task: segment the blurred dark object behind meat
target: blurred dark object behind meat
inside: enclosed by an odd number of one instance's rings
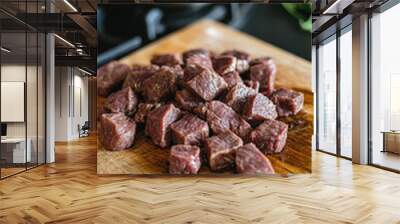
[[[310,60],[311,56],[311,33],[302,29],[297,19],[289,14],[280,4],[269,5],[265,4],[241,4],[237,3],[225,4],[198,3],[184,4],[159,4],[155,5],[151,4],[121,5],[99,5],[98,10],[98,50],[101,58],[104,52],[108,52],[108,56],[101,59],[101,64],[106,62],[111,59],[116,59],[125,55],[132,51],[142,47],[172,32],[199,20],[206,18],[216,20],[284,49],[305,59]],[[109,49],[116,49],[115,46],[119,46],[119,54],[111,53]]]

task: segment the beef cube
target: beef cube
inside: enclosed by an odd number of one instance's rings
[[[186,145],[176,145],[171,147],[171,149],[169,159],[169,173],[172,174],[197,174],[201,166],[200,153],[200,148],[196,146]]]
[[[251,175],[260,174],[274,174],[275,172],[273,167],[271,163],[267,157],[261,153],[259,149],[252,143],[250,143],[240,147],[236,151],[236,169],[239,174],[247,174]]]
[[[209,70],[205,69],[203,69],[200,73],[188,81],[187,81],[185,85],[205,101],[210,101],[217,97],[221,92],[227,88],[227,84],[226,83],[222,77]]]
[[[233,72],[229,72],[223,75],[223,79],[224,79],[228,86],[228,88],[230,88],[234,86],[239,83],[243,83],[243,82],[238,72],[234,71]]]
[[[115,61],[113,61],[101,67],[97,70],[97,91],[99,96],[106,97],[112,92],[120,88],[125,78],[131,71],[130,67],[128,65]]]
[[[148,113],[150,113],[152,110],[157,108],[161,106],[161,104],[157,103],[153,104],[149,103],[139,103],[137,111],[134,117],[135,122],[138,123],[145,123]]]
[[[173,70],[166,66],[162,66],[160,70],[157,71],[154,75],[147,79],[143,83],[143,95],[148,101],[153,102],[158,102],[174,95],[176,90],[177,77]]]
[[[228,131],[220,133],[220,134],[207,139],[205,143],[205,147],[207,154],[208,162],[211,170],[216,171],[223,170],[230,167],[234,166],[235,162],[236,149],[244,144],[241,138],[232,132],[228,130]]]
[[[280,121],[267,119],[254,130],[250,134],[250,141],[254,143],[258,148],[266,154],[273,153],[278,153],[282,151],[286,143],[288,127],[288,125]]]
[[[229,50],[224,52],[220,55],[227,55],[236,57],[237,59],[249,61],[250,59],[250,55],[247,53],[242,51],[236,50]]]
[[[276,119],[278,115],[277,116],[277,112],[276,107],[272,101],[262,94],[259,93],[257,94],[249,97],[247,101],[243,112],[243,116],[248,120],[253,121],[262,121],[266,119]]]
[[[288,89],[280,88],[273,93],[271,97],[271,100],[276,104],[278,113],[279,116],[282,117],[296,114],[302,109],[304,101],[304,95],[303,93]]]
[[[184,83],[191,80],[193,78],[198,75],[206,69],[200,65],[196,64],[190,64],[186,66],[184,70],[184,75],[182,80],[183,86],[185,85]]]
[[[136,95],[129,86],[119,91],[113,93],[109,96],[107,98],[105,102],[104,107],[109,111],[113,113],[121,112],[127,114],[127,115],[131,115],[136,111],[138,103],[138,99]]]
[[[199,118],[191,114],[187,114],[181,119],[177,121],[170,125],[171,130],[172,134],[173,142],[177,144],[194,145],[200,145],[203,143],[204,139],[208,137],[209,133],[209,127],[207,123]]]
[[[203,102],[201,98],[196,95],[192,94],[191,92],[185,89],[182,90],[178,91],[177,90],[175,97],[176,102],[177,102],[180,107],[181,108],[188,111],[192,111],[195,108],[202,102]]]
[[[198,49],[193,49],[183,52],[182,57],[184,62],[187,63],[186,59],[187,60],[190,57],[196,55],[203,55],[209,58],[210,57],[210,53],[207,49],[197,48]]]
[[[240,74],[245,73],[249,68],[249,64],[250,56],[248,53],[241,51],[235,50],[232,50],[224,52],[223,51],[222,55],[226,55],[233,56],[237,59],[236,66],[236,71]]]
[[[183,79],[184,75],[184,71],[182,67],[179,65],[174,65],[176,66],[172,66],[168,67],[172,72],[178,79]]]
[[[131,66],[131,72],[134,73],[143,73],[149,76],[150,76],[156,72],[160,67],[156,65],[146,65],[136,64]]]
[[[193,109],[193,113],[195,114],[202,119],[205,119],[206,121],[207,104],[205,103],[201,103]]]
[[[164,66],[162,65],[169,66],[173,66],[182,64],[181,58],[174,54],[157,54],[159,55],[154,55],[151,60],[151,64],[154,64],[160,66]]]
[[[194,78],[196,76],[202,73],[203,71],[208,70],[208,72],[215,73],[211,67],[211,69],[196,63],[191,63],[193,64],[187,64],[184,70],[184,73],[183,78],[180,79],[179,84],[183,87],[185,87],[187,82]]]
[[[268,96],[273,92],[276,72],[276,68],[275,63],[271,60],[266,64],[260,63],[262,64],[257,64],[250,67],[250,78],[252,81],[256,81],[260,82],[260,91],[264,93],[264,94]]]
[[[240,137],[246,141],[248,137],[249,132],[251,131],[251,127],[249,123],[248,123],[238,114],[231,108],[227,105],[219,101],[213,101],[206,104],[206,108],[203,108],[205,111],[207,121],[210,127],[214,134],[218,134],[230,130]]]
[[[147,115],[147,119],[145,129],[146,134],[151,137],[153,143],[163,148],[169,146],[171,142],[171,138],[170,125],[178,119],[181,111],[172,104],[168,104],[160,107],[152,111]]]
[[[249,96],[256,95],[257,93],[255,90],[244,85],[243,83],[239,83],[230,89],[229,90],[227,94],[225,95],[224,102],[235,110],[236,112],[241,113]]]
[[[252,66],[260,64],[264,64],[268,65],[269,63],[273,62],[272,58],[268,57],[259,57],[261,58],[257,58],[250,60],[249,65]]]
[[[247,80],[244,82],[247,87],[248,85],[248,87],[253,89],[257,92],[259,92],[260,87],[260,83],[257,81]]]
[[[133,144],[135,138],[136,128],[136,123],[122,113],[109,113],[105,114],[102,114],[101,119],[100,139],[104,148],[108,150],[116,151],[125,149],[130,148]]]
[[[213,70],[213,65],[211,59],[207,56],[203,54],[196,54],[198,55],[194,55],[186,59],[186,66],[187,66],[191,65],[196,64],[210,70]]]
[[[142,91],[143,83],[146,79],[150,77],[158,70],[159,70],[159,66],[153,65],[144,66],[142,65],[134,65],[131,70],[131,73],[127,75],[123,84],[123,88],[130,86],[134,92],[139,93]]]
[[[216,72],[220,75],[223,75],[229,72],[232,72],[236,70],[236,64],[237,60],[235,57],[231,56],[219,56],[213,60],[213,67]]]
[[[101,119],[102,114],[108,113],[107,112],[107,111],[104,106],[105,105],[98,105],[97,110],[97,120],[100,121]]]

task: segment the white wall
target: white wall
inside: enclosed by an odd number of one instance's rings
[[[69,102],[68,104],[69,96],[68,97],[70,78],[68,74],[69,69],[66,67],[56,67],[55,70],[55,137],[55,141],[67,141],[69,138],[69,125],[68,121],[69,113]]]
[[[1,66],[1,81],[11,81],[26,82],[25,77],[26,73],[26,69],[25,65],[11,64],[6,64]],[[7,124],[7,137],[25,137],[25,122],[11,122]],[[27,102],[29,104],[32,102],[35,104],[30,105],[36,107],[36,88],[28,88],[27,97],[28,97]],[[36,114],[27,113],[28,123],[34,120],[36,125]],[[36,67],[32,66],[27,66],[28,74],[36,73]],[[33,80],[29,80],[29,84],[36,85],[36,80],[32,83]],[[29,124],[28,128],[33,126],[33,124]],[[7,108],[0,108],[3,110],[7,110]],[[34,92],[30,92],[31,89]],[[28,132],[28,137],[30,137],[29,134]],[[33,128],[36,129],[36,127]]]
[[[85,121],[88,121],[88,78],[84,76],[85,75],[75,68],[67,67],[56,67],[56,80],[55,87],[56,85],[55,98],[55,141],[67,141],[79,138],[78,125],[83,125]]]
[[[1,68],[1,81],[18,81],[25,82],[25,76],[26,72],[25,69],[25,65],[11,64],[7,65],[2,65]],[[7,137],[25,137],[25,123],[23,122],[18,122],[14,123],[7,123]],[[6,110],[6,108],[1,108],[2,110]]]

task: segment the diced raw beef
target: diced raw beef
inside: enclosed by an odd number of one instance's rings
[[[139,93],[142,91],[143,84],[144,80],[152,76],[159,68],[159,66],[155,65],[150,65],[146,66],[140,65],[134,65],[131,70],[131,73],[127,75],[123,84],[123,88],[130,86],[134,92]]]
[[[186,66],[187,66],[191,65],[196,64],[205,68],[210,69],[208,70],[213,70],[213,65],[211,59],[207,56],[203,54],[197,54],[192,56],[191,56],[186,59]]]
[[[182,81],[183,84],[182,84],[184,87],[184,83],[190,80],[205,70],[205,68],[200,65],[196,64],[190,64],[186,66],[184,70],[184,75]]]
[[[199,96],[206,101],[210,101],[212,100],[217,96],[224,90],[227,88],[227,85],[223,78],[215,73],[209,70],[205,69],[203,69],[200,73],[194,76],[193,78],[186,82],[186,86]]]
[[[242,83],[240,83],[229,89],[229,90],[227,94],[225,95],[224,102],[229,106],[239,113],[241,113],[242,112],[248,97],[254,95],[258,94],[257,93],[254,89],[248,87]]]
[[[259,64],[268,64],[272,62],[273,62],[272,58],[268,57],[259,57],[261,58],[257,58],[250,60],[249,65],[251,66]]]
[[[214,134],[218,134],[230,130],[240,137],[246,141],[248,137],[249,132],[251,131],[251,127],[249,123],[248,123],[238,114],[231,108],[227,105],[219,101],[213,101],[206,104],[206,108],[203,108],[205,111],[207,121],[210,127]]]
[[[234,50],[223,52],[222,55],[228,55],[236,57],[237,60],[236,65],[236,71],[241,74],[245,72],[249,69],[249,65],[250,55],[247,53],[242,51]]]
[[[250,55],[247,53],[242,51],[236,50],[229,50],[224,52],[220,55],[228,55],[236,57],[236,58],[241,60],[245,60],[249,61],[250,59]]]
[[[272,101],[262,94],[258,93],[258,94],[248,97],[246,104],[244,108],[243,115],[247,120],[254,121],[262,121],[266,119],[276,119],[277,115],[277,112],[276,107]]]
[[[154,75],[147,79],[143,83],[143,95],[148,101],[153,102],[158,102],[169,97],[174,96],[176,89],[177,77],[173,70],[166,66],[162,66]]]
[[[257,92],[259,92],[260,87],[260,83],[257,81],[247,80],[244,82],[247,87],[248,85],[248,87],[253,89]]]
[[[151,64],[154,64],[160,66],[164,66],[162,65],[169,66],[173,66],[182,64],[181,58],[178,57],[178,55],[172,54],[157,54],[159,55],[154,55],[151,60]]]
[[[186,60],[187,59],[192,56],[195,55],[203,55],[207,57],[210,57],[210,52],[206,49],[200,48],[196,48],[198,49],[193,49],[183,52],[182,57],[185,63],[187,63]]]
[[[271,97],[271,100],[275,103],[277,107],[278,115],[281,117],[285,116],[294,115],[296,114],[302,109],[304,101],[304,95],[303,93],[288,89],[280,88],[273,93]]]
[[[207,104],[205,103],[200,103],[199,105],[194,108],[192,112],[202,119],[205,119],[206,120]]]
[[[130,67],[128,65],[115,61],[113,61],[101,67],[97,70],[97,91],[99,96],[106,97],[112,92],[118,89],[123,82],[125,78],[131,71]]]
[[[194,145],[201,145],[206,138],[208,137],[209,133],[209,127],[207,123],[199,118],[191,114],[187,114],[181,119],[171,124],[170,126],[172,134],[173,142],[177,144]]]
[[[214,59],[213,61],[213,65],[214,69],[218,74],[223,75],[229,72],[232,72],[236,70],[236,64],[237,60],[236,57],[230,56],[226,55],[228,56],[220,56]]]
[[[101,134],[100,139],[105,149],[115,151],[130,148],[133,144],[135,138],[136,128],[136,123],[122,113],[108,113],[106,114],[102,114],[101,119]]]
[[[132,73],[143,73],[149,76],[150,76],[157,71],[160,67],[156,65],[151,65],[153,64],[148,65],[134,64],[136,65],[132,65],[131,68]]]
[[[177,79],[182,79],[184,75],[184,71],[182,67],[180,65],[177,65],[173,66],[168,66],[168,67],[172,72],[173,73],[179,78]]]
[[[179,91],[177,91],[175,97],[175,99],[180,107],[181,108],[188,111],[191,111],[199,105],[199,104],[204,101],[199,97],[198,96],[193,94],[189,91],[185,89]]]
[[[104,107],[104,105],[98,105],[97,110],[97,120],[100,121],[101,119],[102,114],[107,113],[107,111]]]
[[[115,92],[108,96],[105,102],[104,107],[109,111],[113,113],[121,112],[126,114],[127,115],[131,115],[136,111],[138,103],[138,99],[136,95],[129,86],[119,91]]]
[[[147,116],[152,110],[157,108],[161,106],[161,104],[157,103],[154,104],[150,103],[139,103],[137,111],[134,117],[135,122],[138,123],[145,123],[146,121]]]
[[[273,167],[271,163],[267,157],[261,153],[259,149],[252,143],[250,143],[240,147],[236,151],[236,169],[239,174],[247,174],[251,175],[258,174],[274,174],[275,172]]]
[[[220,133],[220,134],[207,139],[205,143],[205,148],[207,153],[208,161],[211,170],[216,171],[225,169],[233,166],[235,162],[235,154],[237,148],[243,145],[243,140],[232,132],[228,130],[228,131]]]
[[[146,134],[151,137],[153,143],[163,148],[169,146],[171,142],[170,124],[174,123],[178,119],[181,111],[172,104],[168,104],[160,107],[151,111],[147,116],[147,120],[146,124],[145,129]]]
[[[267,119],[254,130],[250,134],[250,141],[254,143],[258,148],[266,154],[271,153],[278,153],[282,151],[286,143],[288,127],[288,125],[280,121]]]
[[[268,96],[273,92],[276,72],[276,67],[275,63],[271,60],[269,60],[269,63],[262,63],[254,65],[250,67],[250,79],[254,81],[259,81],[260,83],[260,92],[264,93]]]
[[[223,75],[223,78],[228,85],[228,88],[230,88],[234,86],[239,83],[243,83],[243,82],[238,72],[236,71],[232,71],[234,72],[229,72]]]
[[[200,153],[200,148],[196,146],[186,145],[176,145],[171,147],[170,155],[169,160],[169,173],[172,174],[197,174],[201,166]]]

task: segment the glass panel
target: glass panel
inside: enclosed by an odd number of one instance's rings
[[[38,148],[37,137],[38,128],[37,119],[37,97],[37,79],[38,69],[37,65],[38,61],[38,52],[37,45],[38,37],[36,32],[27,33],[28,42],[27,51],[28,55],[27,70],[27,80],[26,85],[27,91],[26,100],[27,108],[26,106],[27,114],[27,142],[28,146],[27,149],[31,151],[30,156],[31,157],[28,163],[28,168],[33,167],[37,165],[38,156],[37,152]]]
[[[31,152],[26,150],[26,136],[25,107],[26,71],[26,33],[2,33],[1,38],[2,47],[8,49],[7,51],[2,50],[1,73],[1,117],[3,129],[1,144],[2,168],[2,177],[8,176],[25,170],[26,161],[30,162]]]
[[[38,163],[41,164],[45,163],[45,56],[46,58],[45,49],[45,34],[39,34],[38,57],[39,61],[38,66],[38,118]]]
[[[319,65],[318,78],[318,128],[318,146],[320,150],[326,151],[332,153],[336,153],[336,38],[333,40],[323,45],[320,45],[318,49],[318,60]]]
[[[341,131],[341,145],[340,149],[341,151],[341,155],[347,157],[352,158],[352,34],[351,29],[350,31],[340,36],[340,77],[340,109]]]
[[[37,106],[38,102],[37,86],[38,66],[38,35],[36,31],[32,30],[28,30],[27,37],[27,78],[26,83],[27,93],[26,97],[27,125],[27,151],[31,150],[30,156],[31,156],[30,160],[27,164],[28,169],[37,165],[38,155],[38,143],[37,139],[38,125],[38,121],[37,116],[38,110]],[[36,1],[27,2],[27,13],[38,13],[38,5]],[[38,21],[31,21],[32,23],[36,23]]]
[[[400,51],[400,45],[397,43],[400,38],[400,31],[394,27],[398,27],[398,21],[400,21],[400,5],[397,5],[392,8],[380,14],[374,15],[371,20],[372,30],[372,53],[371,96],[371,110],[372,163],[393,169],[400,170],[400,105],[398,97],[400,94],[400,64],[398,60],[398,54]]]

